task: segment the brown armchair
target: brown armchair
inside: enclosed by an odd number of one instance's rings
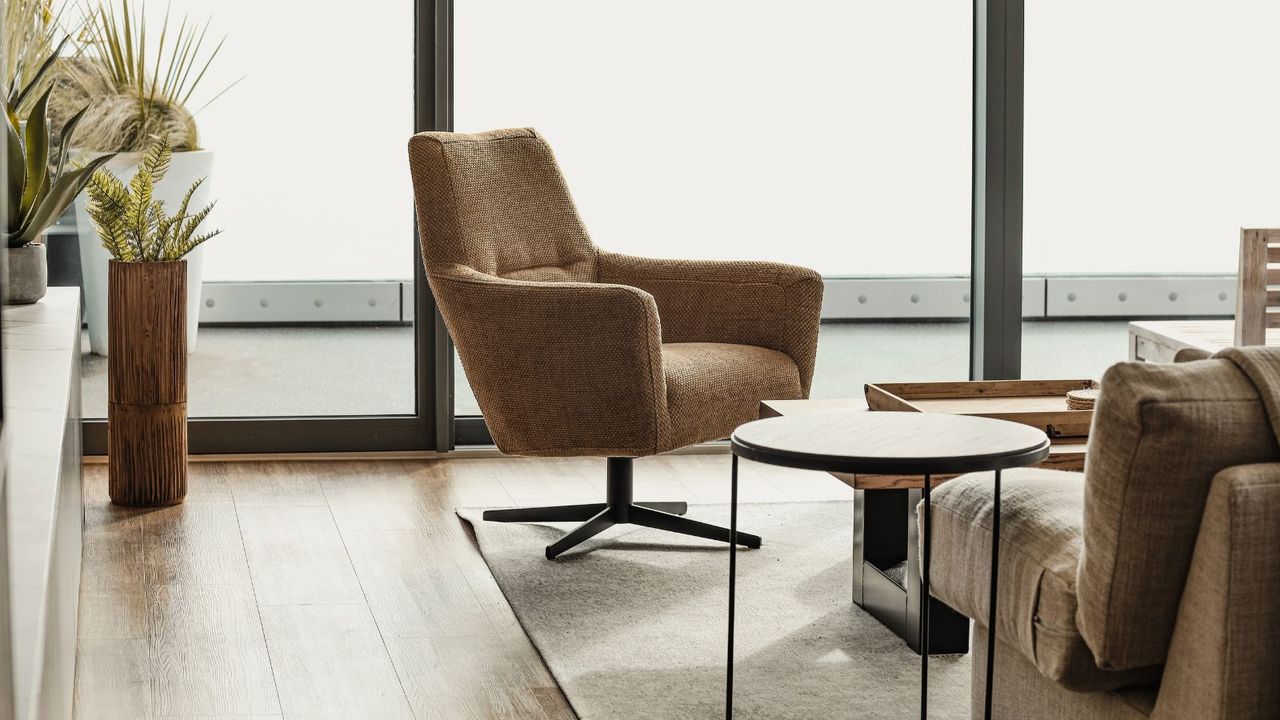
[[[409,152],[424,262],[430,285],[494,440],[501,451],[522,456],[607,456],[607,498],[600,504],[488,511],[485,520],[517,522],[583,521],[582,525],[546,549],[550,559],[616,523],[632,523],[728,542],[729,530],[682,518],[685,502],[633,503],[631,459],[728,436],[737,425],[755,419],[760,399],[806,398],[813,374],[822,290],[821,278],[811,270],[776,263],[657,260],[599,251],[583,227],[549,145],[531,128],[474,134],[422,133],[410,139]],[[738,543],[758,548],[760,538],[739,532]]]

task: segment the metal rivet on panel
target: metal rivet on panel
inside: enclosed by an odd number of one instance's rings
[[[1218,299],[1221,301],[1226,301],[1228,298],[1228,293],[1226,292],[1220,292],[1218,295]]]
[[[315,307],[319,308],[323,306],[323,302],[320,298],[316,298],[313,303]]]
[[[918,303],[920,298],[918,294],[912,294],[910,297],[910,301],[913,303]]]
[[[377,305],[377,300],[374,298],[370,298],[368,301],[368,305],[371,307],[376,307]]]
[[[963,302],[965,303],[969,303],[971,302],[971,298],[970,293],[965,293],[963,296]]]
[[[1068,293],[1067,298],[1068,302],[1072,302],[1076,301],[1077,297],[1075,293]]]
[[[863,304],[867,303],[868,297],[864,294],[860,294],[857,299],[858,303]]]
[[[205,301],[205,303],[206,307],[210,307],[211,308],[215,306],[215,300],[211,298]]]
[[[1127,301],[1128,297],[1127,292],[1119,292],[1118,297],[1119,301],[1123,302]]]
[[[1170,292],[1167,298],[1171,301],[1176,301],[1178,298],[1178,293],[1176,292]]]
[[[260,299],[259,303],[260,307],[264,308],[268,307],[269,303],[267,299],[263,298],[264,299]]]

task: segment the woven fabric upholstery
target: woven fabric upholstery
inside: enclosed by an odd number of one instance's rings
[[[1184,718],[1200,720],[1262,720],[1280,717],[1280,577],[1280,463],[1231,467],[1214,477],[1197,541],[1186,589],[1182,599],[1155,715],[1160,718]]]
[[[992,717],[998,720],[1146,720],[1151,714],[1157,687],[1146,686],[1114,691],[1092,692],[1075,692],[1046,679],[1039,673],[1035,664],[1028,660],[1015,648],[997,638],[995,680],[993,692]],[[974,623],[971,639],[971,718],[982,718],[984,709],[987,630],[981,623]],[[1193,720],[1193,716],[1178,716],[1178,720]]]
[[[672,424],[672,445],[679,446],[728,437],[744,418],[755,419],[761,398],[802,397],[797,364],[783,353],[757,346],[717,343],[669,343],[662,346],[663,363],[666,376],[667,402]]]
[[[1229,467],[1213,477],[1161,681],[1110,692],[1070,692],[1067,686],[1044,677],[1043,666],[1026,657],[1025,649],[1007,642],[1003,633],[998,637],[996,686],[992,697],[995,718],[1124,718],[1149,716],[1155,720],[1272,720],[1280,710],[1280,643],[1280,602],[1280,531],[1280,462]],[[973,717],[981,716],[985,677],[986,628],[975,622],[973,638]],[[1003,583],[1010,553],[1001,553],[1001,606],[1008,600]]]
[[[819,324],[823,287],[821,277],[812,270],[778,263],[674,260],[649,259],[604,252],[599,257],[599,281],[637,286],[654,296],[661,317],[664,343],[701,341],[746,344],[772,349],[791,357],[800,374],[801,396],[808,397],[816,355],[815,329]]]
[[[1164,663],[1211,482],[1217,473],[1230,466],[1275,461],[1280,455],[1259,391],[1235,363],[1225,358],[1175,364],[1121,363],[1109,369],[1103,378],[1086,459],[1085,548],[1078,571],[1078,626],[1100,668],[1129,669]],[[1271,362],[1280,362],[1280,354],[1272,353]]]
[[[424,261],[429,272],[446,273],[459,266],[472,268],[481,273],[510,279],[558,281],[594,281],[596,252],[572,202],[564,180],[548,145],[531,129],[493,131],[479,134],[423,133],[410,140],[410,156],[421,228],[425,219],[428,232],[420,232]]]
[[[644,456],[727,435],[737,425],[756,418],[759,400],[804,398],[812,378],[822,287],[817,273],[777,263],[707,263],[642,259],[600,252],[590,241],[548,144],[531,128],[473,134],[423,133],[410,138],[409,152],[424,263],[431,288],[496,445],[509,454],[564,456]]]
[[[998,580],[998,637],[1036,666],[1042,675],[1073,691],[1104,690],[1150,683],[1159,678],[1158,667],[1131,671],[1109,671],[1098,668],[1076,625],[1076,572],[1083,541],[1084,476],[1080,473],[1038,469],[1016,469],[1002,473],[1001,558]],[[931,560],[931,594],[970,618],[987,619],[989,610],[991,528],[994,511],[991,473],[973,473],[949,481],[935,491],[932,502],[933,554]]]

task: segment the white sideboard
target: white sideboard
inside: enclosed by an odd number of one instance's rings
[[[50,288],[46,298],[33,305],[3,307],[1,342],[3,346],[5,471],[4,500],[7,506],[8,575],[15,715],[20,720],[71,720],[83,520],[80,408],[80,321],[79,288]]]

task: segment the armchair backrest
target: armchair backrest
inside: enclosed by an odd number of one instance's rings
[[[1232,466],[1277,461],[1280,453],[1264,402],[1256,386],[1236,362],[1223,358],[1175,364],[1120,363],[1108,370],[1103,379],[1087,453],[1084,548],[1078,571],[1078,627],[1100,668],[1129,669],[1164,664],[1212,480],[1221,471]]]
[[[474,134],[431,132],[416,134],[409,142],[410,167],[414,185],[422,251],[429,279],[469,268],[483,274],[516,280],[593,282],[596,277],[596,251],[580,219],[550,147],[533,129],[506,129]]]

